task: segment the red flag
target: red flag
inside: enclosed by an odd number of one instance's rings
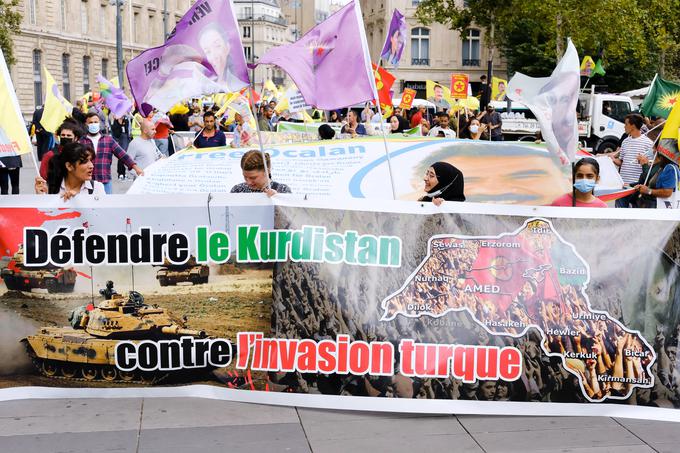
[[[391,89],[396,79],[395,77],[382,67],[378,67],[373,63],[373,67],[378,96],[381,106],[381,110],[384,112],[392,109],[392,104]]]
[[[131,220],[130,218],[126,218],[126,223],[127,225],[131,225]]]
[[[83,223],[82,226],[85,228],[89,228],[89,221],[88,223],[87,221]]]

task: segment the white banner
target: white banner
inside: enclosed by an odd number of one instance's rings
[[[424,195],[423,174],[432,164],[439,161],[447,161],[462,171],[465,179],[465,195],[468,201],[513,204],[546,205],[571,189],[569,168],[562,167],[544,146],[523,142],[490,142],[433,138],[412,139],[404,138],[388,138],[387,142],[398,199],[415,201]],[[392,199],[389,170],[382,138],[369,137],[360,139],[336,140],[266,146],[264,150],[272,156],[272,180],[289,185],[295,195],[314,197]],[[240,159],[246,149],[214,148],[186,150],[157,162],[145,170],[146,176],[136,180],[128,193],[224,193],[243,181],[240,166]]]

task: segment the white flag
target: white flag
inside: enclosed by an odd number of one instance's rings
[[[527,76],[518,72],[513,77],[508,84],[507,95],[512,101],[520,102],[528,107],[534,114],[539,123],[542,135],[549,150],[559,156],[561,161],[565,164],[574,160],[578,142],[578,124],[576,110],[580,86],[580,71],[579,58],[573,43],[569,40],[566,52],[550,77],[542,78],[536,78]]]

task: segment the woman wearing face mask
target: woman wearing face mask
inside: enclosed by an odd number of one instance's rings
[[[40,162],[40,166],[39,173],[42,178],[47,181],[50,171],[50,164],[51,160],[55,154],[59,154],[63,146],[69,143],[78,141],[84,134],[79,124],[74,119],[67,118],[59,127],[56,132],[59,139],[59,142],[54,151],[50,151],[45,154]]]
[[[60,153],[52,158],[54,172],[50,172],[48,181],[36,176],[35,185],[35,193],[40,194],[59,194],[66,201],[81,194],[102,195],[106,194],[103,184],[92,179],[94,167],[93,161],[94,153],[90,148],[80,143],[70,143],[63,146]]]
[[[474,117],[470,122],[468,128],[470,136],[470,139],[475,140],[479,140],[486,129],[486,124],[481,124],[479,120]]]
[[[426,194],[417,201],[432,202],[437,206],[439,206],[445,201],[465,202],[464,187],[464,177],[461,171],[452,165],[446,162],[437,162],[427,169],[424,179]]]
[[[595,159],[587,157],[580,160],[574,165],[574,182],[572,192],[564,195],[552,202],[551,206],[568,207],[568,206],[600,208],[607,208],[606,203],[594,196],[593,192],[596,185],[599,180],[599,174],[600,170],[598,162]]]

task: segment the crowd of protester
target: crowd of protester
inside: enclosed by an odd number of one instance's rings
[[[240,113],[229,116],[218,105],[194,100],[187,105],[183,112],[165,113],[153,111],[146,119],[139,112],[115,118],[99,105],[79,100],[71,115],[53,135],[41,126],[42,109],[37,109],[33,117],[31,131],[35,139],[40,167],[40,177],[36,179],[36,187],[49,187],[49,164],[70,141],[79,141],[94,150],[92,179],[103,184],[105,193],[112,193],[112,179],[132,180],[157,160],[170,156],[180,149],[190,145],[200,148],[228,146],[237,147],[254,147],[256,132],[273,133],[280,122],[303,122],[302,114],[277,109],[277,100],[258,103],[256,131]],[[463,108],[456,111],[442,107],[431,109],[422,104],[407,111],[397,106],[384,121],[376,108],[369,106],[329,111],[312,111],[312,120],[319,123],[318,135],[321,140],[357,137],[387,133],[446,138],[499,141],[503,140],[501,116],[490,102],[480,111]],[[655,151],[661,129],[659,119],[646,118],[638,114],[629,114],[624,121],[625,132],[611,158],[619,170],[625,186],[634,189],[633,193],[615,201],[616,207],[658,208],[674,204],[680,173],[677,165]],[[552,202],[552,206],[607,207],[605,203],[595,196],[595,188],[600,176],[599,164],[595,159],[584,158],[573,167],[573,189]],[[0,175],[0,190],[2,194],[19,193],[20,156],[1,158]],[[462,173],[453,167],[460,176],[458,194],[445,196],[431,195],[427,180],[422,201],[432,201],[439,206],[444,201],[464,201]],[[114,155],[117,163],[114,176],[111,168]],[[445,174],[434,174],[435,178],[448,179]],[[445,172],[445,167],[440,167],[439,172]],[[431,192],[439,192],[440,186]]]

